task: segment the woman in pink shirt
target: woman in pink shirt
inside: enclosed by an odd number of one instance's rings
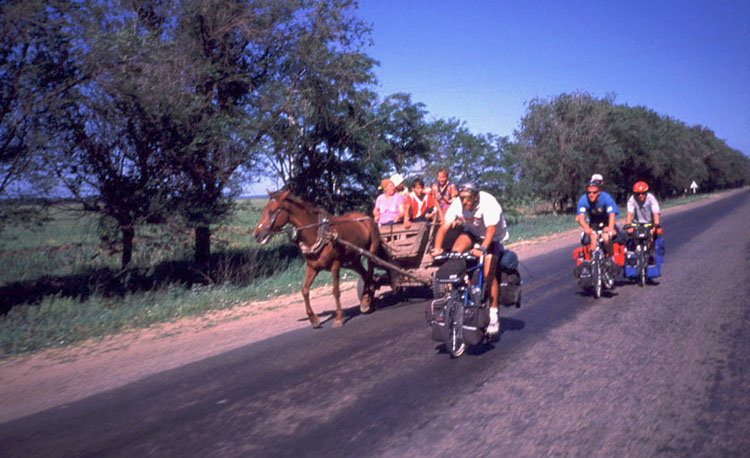
[[[393,224],[400,221],[404,216],[404,198],[400,193],[396,193],[394,183],[389,179],[383,179],[381,185],[385,192],[377,197],[373,214],[376,222],[380,225]]]

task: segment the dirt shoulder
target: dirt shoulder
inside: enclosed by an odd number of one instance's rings
[[[50,350],[0,363],[0,423],[73,402],[103,391],[119,387],[156,373],[175,368],[296,329],[310,328],[300,293],[296,293],[260,302],[251,302],[232,309],[143,329],[133,330],[104,339],[86,342],[66,348]],[[576,229],[557,234],[511,245],[522,260],[576,242],[580,231]],[[323,320],[328,319],[335,308],[330,287],[321,287],[311,292],[313,308]],[[731,191],[718,195],[714,195],[700,201],[663,210],[665,216],[714,201],[740,191]],[[342,307],[347,308],[357,305],[355,281],[342,284]],[[330,326],[330,322],[324,322],[322,326]]]

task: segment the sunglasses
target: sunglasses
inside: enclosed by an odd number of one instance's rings
[[[472,199],[472,197],[470,196],[459,196],[460,200],[463,202],[471,201]]]
[[[640,196],[642,196],[646,194],[645,192],[636,192],[635,195]]]
[[[588,191],[587,194],[590,195],[597,195],[601,192],[597,191]]]

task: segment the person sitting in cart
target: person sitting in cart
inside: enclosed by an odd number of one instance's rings
[[[653,240],[662,233],[660,225],[660,207],[656,198],[652,193],[648,192],[649,188],[645,181],[637,181],[633,187],[633,195],[627,200],[626,226],[631,226],[626,229],[628,234],[633,234],[634,228],[630,224],[652,224],[651,231],[651,239],[649,245],[649,249],[653,249]]]
[[[408,207],[410,211],[409,215],[410,221],[425,221],[432,220],[437,211],[435,200],[429,192],[425,192],[424,181],[420,178],[416,178],[413,182],[412,187],[412,191],[409,195],[408,202]]]
[[[597,239],[596,232],[601,230],[604,249],[607,257],[606,262],[608,267],[612,266],[613,244],[618,233],[618,229],[615,223],[619,211],[616,202],[608,193],[602,193],[599,181],[591,181],[587,187],[586,193],[578,200],[576,221],[584,231],[580,242],[584,245],[589,245],[591,253],[596,249]]]
[[[391,225],[399,222],[403,220],[406,227],[409,220],[405,210],[405,201],[402,195],[396,192],[396,187],[391,179],[385,179],[381,181],[381,186],[384,192],[377,197],[373,213],[375,221],[380,225]]]
[[[448,169],[443,168],[437,171],[436,180],[431,187],[431,192],[436,201],[441,221],[443,221],[443,215],[447,209],[457,196],[458,192],[454,184],[449,181]]]
[[[465,252],[471,250],[471,254],[478,257],[485,253],[490,255],[485,261],[485,278],[490,279],[490,323],[487,333],[496,335],[499,331],[498,303],[499,297],[499,285],[496,273],[497,269],[497,263],[503,252],[503,241],[507,239],[507,227],[502,208],[494,196],[478,189],[473,182],[465,182],[458,187],[458,197],[446,210],[443,221],[436,235],[432,255],[436,256],[444,252],[442,245],[446,234],[451,228],[462,226],[463,230],[458,236],[452,246],[452,252]],[[482,249],[473,248],[475,244],[479,244]]]

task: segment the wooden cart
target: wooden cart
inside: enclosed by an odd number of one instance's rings
[[[379,227],[381,240],[390,259],[387,261],[367,252],[361,253],[368,258],[368,262],[373,262],[375,266],[374,291],[385,285],[389,285],[394,292],[399,292],[407,287],[431,286],[437,266],[433,266],[433,259],[430,253],[438,227],[437,222],[412,222],[408,229],[401,224],[388,225]],[[357,290],[360,300],[363,293],[364,283],[361,277],[358,282]]]

